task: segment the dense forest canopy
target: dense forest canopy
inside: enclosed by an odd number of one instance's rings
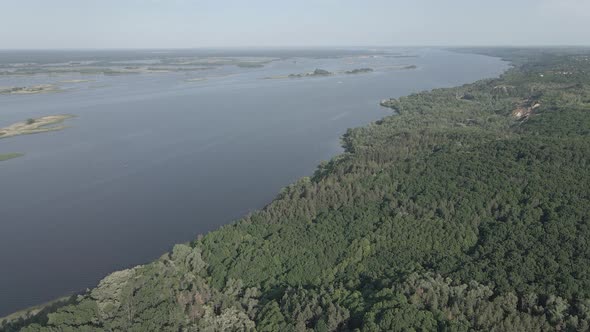
[[[435,90],[386,101],[396,114],[368,126],[349,130],[343,138],[345,153],[319,166],[315,174],[288,186],[265,208],[184,245],[180,244],[153,263],[109,275],[94,289],[49,307],[39,313],[2,323],[4,330],[43,331],[491,331],[584,331],[590,329],[590,49],[476,49],[468,51],[503,57],[515,66],[498,78],[452,88]]]

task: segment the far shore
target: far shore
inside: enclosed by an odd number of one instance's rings
[[[83,83],[92,82],[95,80],[83,79],[73,79],[69,80],[63,80],[58,83]]]

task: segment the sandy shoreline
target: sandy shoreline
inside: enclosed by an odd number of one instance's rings
[[[74,117],[73,115],[51,115],[38,118],[25,120],[0,129],[0,138],[4,138],[22,135],[40,133],[61,130],[67,127],[63,125],[57,125],[68,119]]]

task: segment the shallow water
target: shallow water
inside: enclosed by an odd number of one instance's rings
[[[40,84],[87,78],[92,82],[60,83],[66,92],[31,95],[0,95],[0,127],[32,117],[55,114],[73,114],[78,117],[67,121],[68,128],[62,131],[0,139],[0,153],[21,152],[26,156],[0,163],[0,267],[0,315],[93,286],[109,272],[147,262],[161,255],[175,243],[191,240],[198,234],[212,230],[270,202],[280,189],[301,176],[311,175],[319,162],[330,158],[341,151],[339,139],[347,128],[367,124],[392,113],[378,105],[379,100],[434,88],[452,86],[499,75],[508,65],[495,58],[430,49],[391,50],[419,55],[415,58],[397,58],[378,55],[367,57],[341,50],[316,52],[269,51],[267,56],[280,58],[261,68],[242,68],[227,66],[202,71],[110,76],[73,74],[54,76],[0,77],[0,86]],[[363,67],[376,68],[374,73],[298,79],[262,79],[266,77],[313,71],[316,67],[338,72]],[[92,59],[93,53],[75,54],[54,52],[49,55],[0,53],[0,61],[66,61],[77,56],[84,60]],[[114,52],[108,58],[126,61],[140,55]],[[395,70],[392,66],[416,64],[417,70]],[[194,78],[206,78],[201,81],[187,82]],[[260,49],[256,56],[265,55]]]

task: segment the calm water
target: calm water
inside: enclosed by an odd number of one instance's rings
[[[268,203],[281,188],[299,177],[312,174],[316,165],[341,151],[339,138],[347,128],[363,125],[388,115],[389,111],[378,106],[379,100],[437,87],[453,86],[500,74],[508,65],[494,58],[429,49],[400,50],[418,57],[358,56],[372,53],[330,50],[314,51],[234,51],[226,56],[267,56],[279,58],[262,68],[242,68],[227,66],[202,71],[112,76],[75,74],[55,76],[0,77],[0,86],[41,84],[73,79],[92,79],[85,83],[61,83],[67,92],[35,95],[0,95],[0,127],[31,117],[64,113],[78,115],[66,123],[71,127],[62,131],[0,140],[0,153],[21,152],[26,156],[0,163],[0,315],[93,286],[109,272],[147,262],[159,256],[175,243],[192,240],[197,234],[212,230]],[[0,52],[0,63],[40,61],[53,62],[106,58],[124,61],[143,58],[142,52],[44,52]],[[376,72],[359,75],[338,75],[322,78],[268,80],[263,77],[311,71],[316,68],[339,71],[363,67],[374,67]],[[394,70],[392,66],[417,64],[418,70]],[[186,82],[199,77],[207,80]],[[202,55],[224,55],[213,52]]]

